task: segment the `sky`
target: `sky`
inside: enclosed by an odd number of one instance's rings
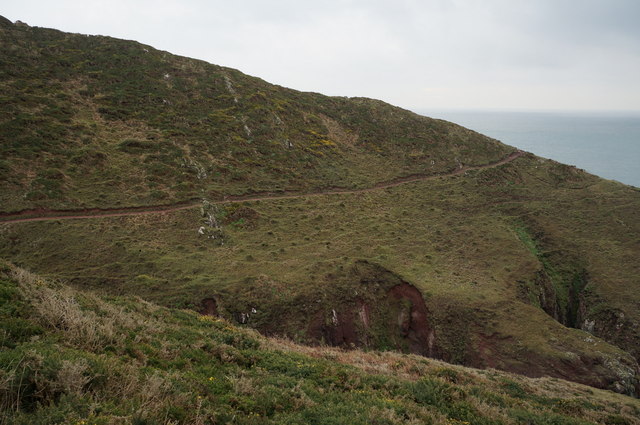
[[[272,83],[300,90],[340,96],[361,96],[380,99],[414,111],[441,110],[559,110],[640,111],[640,0],[630,0],[242,0],[45,0],[0,0],[0,15],[32,25],[85,34],[98,34],[139,41],[159,49],[237,69]]]

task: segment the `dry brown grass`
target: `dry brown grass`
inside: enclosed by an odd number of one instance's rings
[[[126,330],[134,330],[141,331],[140,335],[157,332],[158,325],[154,320],[139,312],[127,311],[122,307],[108,303],[91,293],[83,293],[56,282],[49,282],[34,274],[24,269],[10,265],[10,276],[18,282],[21,293],[31,305],[40,324],[47,327],[61,330],[65,340],[75,346],[94,351],[99,348],[117,342],[120,333]],[[150,303],[142,302],[140,307],[154,309]]]
[[[75,361],[67,360],[63,360],[60,368],[58,371],[56,382],[61,391],[77,395],[81,395],[85,387],[90,382],[91,377],[87,375],[89,369],[89,365],[85,359],[79,359]]]

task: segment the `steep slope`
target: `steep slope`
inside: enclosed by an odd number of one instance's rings
[[[500,159],[514,150],[456,125],[426,118],[372,99],[334,98],[282,88],[230,69],[168,54],[138,43],[102,37],[88,37],[39,28],[17,27],[5,21],[0,27],[2,42],[0,69],[2,85],[0,136],[2,140],[2,203],[4,212],[42,206],[64,208],[171,203],[202,197],[219,198],[225,195],[278,190],[313,190],[330,187],[363,187],[400,176],[419,173],[434,174],[454,169],[463,164],[481,164]]]
[[[103,298],[46,281],[26,271],[3,263],[0,267],[0,321],[7,326],[0,342],[0,424],[70,423],[79,424],[143,423],[342,424],[500,424],[517,423],[590,424],[639,424],[640,402],[631,398],[559,380],[531,379],[494,371],[482,371],[455,366],[417,356],[303,347],[285,340],[269,339],[221,320],[182,310],[170,310],[133,298]]]
[[[533,376],[555,376],[630,394],[639,394],[640,294],[639,191],[533,155],[514,155],[515,149],[450,123],[422,117],[375,100],[335,98],[277,87],[236,71],[161,52],[134,42],[70,34],[1,22],[1,179],[0,256],[41,273],[98,292],[135,295],[166,305],[202,310],[270,334],[285,335],[301,342],[413,352],[471,366],[503,369]],[[95,218],[10,222],[21,212],[47,215],[47,210]],[[96,217],[100,208],[136,212],[165,205],[165,213]]]

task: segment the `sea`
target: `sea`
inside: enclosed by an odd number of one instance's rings
[[[640,188],[640,112],[508,112],[486,111],[438,111],[428,110],[417,112],[423,115],[453,122],[496,139],[504,143],[549,159],[576,166],[601,177]]]

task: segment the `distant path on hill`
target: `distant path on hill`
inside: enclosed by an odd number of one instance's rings
[[[0,224],[71,219],[82,219],[144,215],[171,212],[194,208],[201,205],[201,201],[192,201],[190,202],[168,205],[130,207],[116,208],[92,208],[76,210],[29,209],[14,213],[0,213]],[[221,200],[210,202],[214,204],[223,204],[256,201],[301,198],[313,196],[320,196],[338,194],[353,194],[364,193],[398,186],[403,184],[459,175],[469,171],[496,167],[510,162],[522,156],[526,152],[518,150],[499,161],[479,166],[464,166],[448,173],[429,175],[416,174],[395,179],[386,182],[382,182],[368,188],[356,189],[344,189],[336,188],[323,191],[306,193],[292,192],[265,192],[242,195],[236,195],[228,196]]]

